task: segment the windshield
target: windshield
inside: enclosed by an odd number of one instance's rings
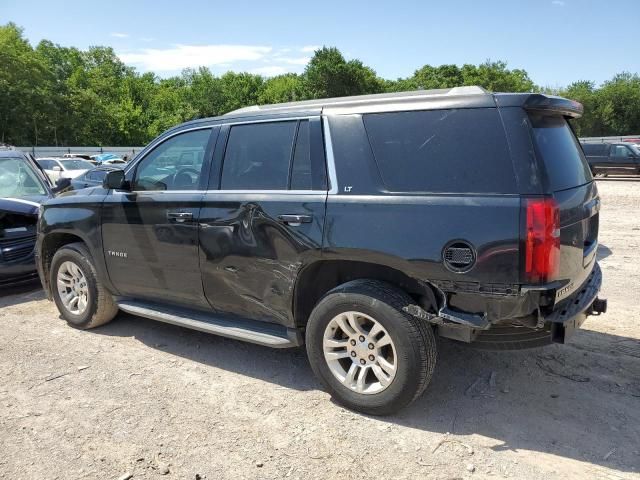
[[[79,159],[72,159],[68,160],[61,160],[60,162],[63,166],[65,170],[87,170],[93,168],[93,164],[85,160]]]
[[[17,198],[38,195],[47,195],[47,191],[44,185],[36,173],[32,168],[24,159],[10,157],[8,158],[0,158],[0,197]]]

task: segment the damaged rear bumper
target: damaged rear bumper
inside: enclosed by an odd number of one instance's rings
[[[550,315],[544,318],[545,324],[549,324],[551,333],[551,341],[558,343],[564,343],[567,338],[579,328],[589,315],[598,315],[606,312],[607,302],[605,299],[599,299],[598,296],[602,283],[602,272],[597,262],[592,271],[587,279],[576,293],[564,301],[560,303]]]
[[[521,318],[506,319],[493,323],[486,316],[467,314],[463,318],[460,311],[450,315],[450,309],[442,309],[438,317],[437,329],[440,336],[478,345],[479,347],[492,349],[494,344],[500,349],[517,349],[541,346],[552,342],[563,343],[578,329],[589,315],[598,315],[606,311],[607,301],[597,297],[602,284],[602,272],[597,262],[584,282],[572,295],[552,307],[553,311],[544,313],[544,307],[538,308],[537,320],[533,316],[531,325],[524,325]],[[555,298],[555,287],[548,290],[539,290],[523,295],[523,304],[532,306],[532,299]],[[447,311],[444,316],[442,310]]]

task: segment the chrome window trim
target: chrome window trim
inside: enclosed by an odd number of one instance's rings
[[[326,156],[326,161],[331,189],[327,190],[146,190],[122,191],[113,191],[113,193],[124,194],[138,193],[157,194],[184,194],[188,193],[195,194],[211,193],[234,194],[261,194],[319,195],[334,194],[338,194],[338,186],[337,182],[334,157],[329,124],[327,116],[315,115],[300,116],[283,118],[275,118],[237,122],[233,121],[218,123],[211,125],[201,126],[180,130],[161,138],[147,146],[148,151],[125,169],[124,168],[125,175],[148,156],[157,146],[175,136],[192,131],[198,130],[211,129],[217,127],[241,125],[245,124],[266,123],[289,121],[309,120],[313,118],[321,118],[324,126],[324,137]]]
[[[328,193],[334,195],[338,193],[338,185],[335,164],[335,160],[332,141],[329,123],[327,115],[322,117],[324,128],[324,136],[327,168],[328,172],[330,185],[331,187]]]
[[[214,194],[247,195],[256,194],[260,195],[271,194],[276,194],[280,195],[284,194],[295,195],[326,195],[328,191],[322,190],[144,190],[132,192],[133,191],[114,190],[112,194],[130,194],[135,193],[141,195],[159,194],[163,195],[174,194]]]

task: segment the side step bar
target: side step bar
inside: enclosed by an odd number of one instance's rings
[[[287,348],[300,346],[303,342],[303,336],[299,330],[265,322],[225,317],[189,309],[171,306],[159,305],[154,303],[128,299],[118,299],[117,303],[120,309],[124,312],[158,321],[217,335],[253,343],[274,348]]]

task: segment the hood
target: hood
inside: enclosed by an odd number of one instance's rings
[[[31,197],[27,198],[0,198],[0,220],[4,214],[10,214],[35,215],[37,216],[40,204],[48,198],[46,197]]]
[[[36,225],[38,219],[39,203],[22,199],[0,198],[0,239],[4,237],[12,238],[16,237],[22,237],[26,235],[35,235]]]

